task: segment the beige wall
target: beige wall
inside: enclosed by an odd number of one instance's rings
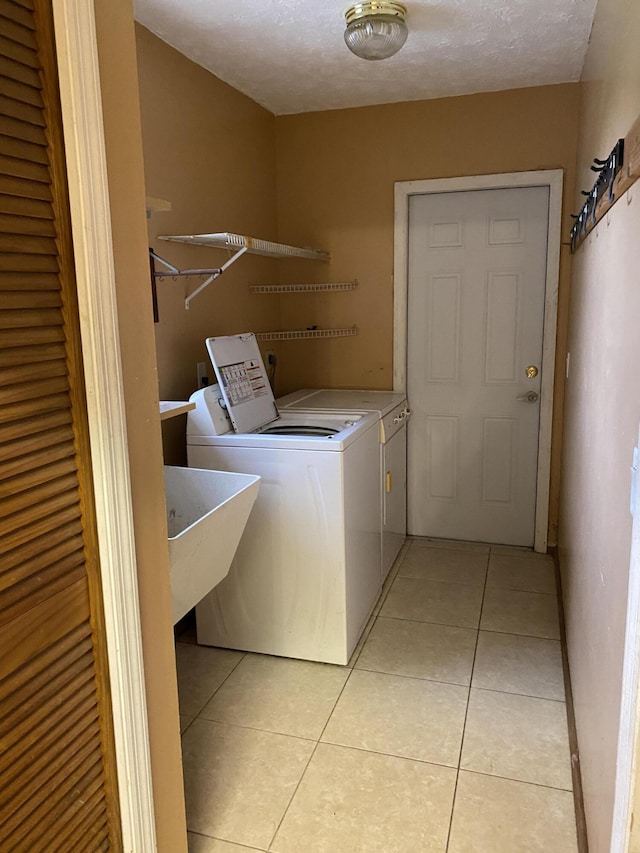
[[[276,240],[274,116],[137,25],[136,30],[140,86],[146,194],[172,202],[172,212],[153,214],[148,224],[150,245],[162,256],[180,268],[219,267],[229,255],[223,250],[163,243],[157,234],[189,234],[225,231]],[[279,328],[279,297],[250,296],[248,284],[269,283],[277,278],[277,261],[246,255],[194,299],[188,312],[184,307],[185,286],[193,290],[204,278],[160,280],[157,284],[160,322],[155,326],[161,399],[186,400],[196,387],[196,362],[208,360],[204,342],[208,336]],[[163,425],[166,461],[177,465],[184,460],[185,418],[179,418]]]
[[[280,360],[278,389],[281,393],[303,385],[384,388],[392,386],[393,276],[393,198],[395,181],[559,168],[565,169],[565,205],[564,234],[568,234],[573,195],[579,86],[572,84],[426,101],[280,117],[276,119],[278,171],[277,175],[279,236],[283,241],[317,246],[331,251],[331,265],[280,263],[282,281],[305,278],[334,281],[358,279],[360,288],[348,293],[283,298],[281,302],[284,328],[305,328],[313,325],[342,327],[358,324],[358,337],[284,344]],[[560,450],[565,329],[568,303],[569,260],[566,247],[562,250],[559,316],[559,337],[550,518],[550,540],[555,543]]]
[[[565,432],[560,524],[560,547],[568,641],[590,848],[593,853],[608,852],[612,817],[631,530],[629,508],[630,468],[640,417],[640,399],[636,367],[640,362],[640,338],[637,323],[640,312],[639,270],[640,202],[637,185],[621,199],[574,256],[570,321],[570,377],[567,383]],[[606,157],[619,136],[625,136],[640,108],[640,7],[635,0],[600,0],[585,68],[580,122],[579,185],[587,189],[594,178],[588,167],[593,157]]]
[[[159,853],[181,853],[186,850],[186,837],[175,667],[169,584],[161,439],[159,424],[156,364],[146,248],[142,152],[132,7],[131,0],[96,0],[95,4],[110,197],[124,391],[126,411],[145,674],[149,715],[149,734]]]

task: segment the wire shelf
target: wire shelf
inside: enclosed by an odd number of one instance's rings
[[[329,253],[320,250],[291,246],[242,235],[225,232],[190,235],[171,235],[159,236],[161,240],[234,250],[245,249],[248,253],[277,258],[294,257],[328,262],[330,258]]]
[[[251,293],[258,294],[292,293],[324,292],[347,291],[355,289],[358,283],[357,280],[349,282],[323,283],[293,284],[250,285],[249,289]]]
[[[358,334],[358,328],[355,326],[344,329],[316,329],[266,332],[256,333],[256,337],[258,341],[277,341],[328,338],[336,338],[353,336]]]

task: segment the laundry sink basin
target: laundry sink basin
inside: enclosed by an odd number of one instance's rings
[[[164,466],[165,481],[173,620],[173,625],[192,608],[226,576],[258,492],[260,476],[204,469]]]

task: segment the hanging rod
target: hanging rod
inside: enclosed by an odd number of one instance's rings
[[[247,247],[242,247],[224,264],[218,268],[193,269],[181,270],[161,257],[152,249],[148,250],[152,259],[162,264],[169,271],[167,272],[154,270],[153,275],[157,278],[161,278],[169,276],[176,277],[194,275],[207,275],[206,280],[200,284],[197,288],[185,297],[185,309],[189,309],[192,300],[213,281],[217,278],[247,251]]]

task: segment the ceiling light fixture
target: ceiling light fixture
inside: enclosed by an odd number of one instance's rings
[[[346,10],[345,17],[347,25],[344,36],[348,48],[358,57],[369,60],[377,60],[389,58],[399,51],[407,40],[408,30],[406,23],[406,7],[401,3],[390,0],[369,0],[369,2],[357,2]]]

